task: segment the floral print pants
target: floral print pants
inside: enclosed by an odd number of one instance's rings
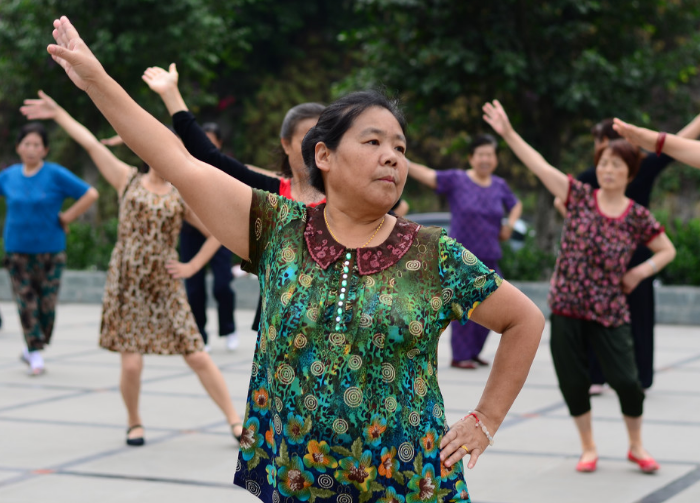
[[[28,254],[22,253],[8,253],[5,261],[11,280],[13,292],[17,303],[20,319],[28,351],[40,350],[50,343],[55,317],[55,310],[62,272],[65,266],[66,258],[65,252],[53,253]]]

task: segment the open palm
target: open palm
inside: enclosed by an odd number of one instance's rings
[[[62,15],[60,19],[53,21],[54,29],[52,34],[57,44],[50,44],[47,49],[53,58],[65,71],[68,76],[78,88],[87,91],[91,83],[97,75],[104,72],[102,66],[80,37],[77,31],[66,17]]]
[[[170,63],[169,72],[159,67],[150,67],[146,69],[142,77],[142,78],[153,91],[159,94],[161,94],[169,90],[176,89],[178,84],[178,75],[175,63]]]
[[[498,134],[502,136],[507,133],[512,129],[508,116],[498,100],[494,100],[492,103],[488,102],[482,107],[484,114],[483,118],[486,122],[491,125]]]
[[[40,90],[38,93],[41,99],[28,99],[24,100],[24,105],[20,109],[21,113],[29,120],[39,120],[54,119],[59,108],[56,102],[50,97]]]

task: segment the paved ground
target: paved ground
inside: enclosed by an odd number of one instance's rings
[[[238,452],[222,417],[179,357],[146,357],[142,404],[148,444],[143,449],[124,446],[125,415],[118,390],[118,356],[96,347],[100,310],[96,305],[61,305],[53,346],[45,352],[48,371],[44,376],[30,379],[17,359],[22,346],[17,316],[13,304],[0,303],[4,323],[0,335],[0,503],[87,502],[253,502],[258,500],[231,485]],[[642,475],[626,459],[626,441],[616,399],[610,391],[594,400],[595,430],[601,455],[598,473],[582,475],[574,471],[578,450],[577,437],[557,389],[549,354],[547,331],[528,382],[496,438],[496,445],[481,458],[476,469],[468,473],[467,482],[476,503],[662,503],[700,503],[700,327],[660,326],[657,333],[657,381],[646,402],[645,438],[647,446],[663,467],[657,475]],[[448,368],[449,340],[443,336],[439,373],[449,421],[454,422],[478,401],[488,370],[466,371]],[[235,403],[242,408],[246,394],[255,336],[251,330],[242,330],[242,346],[236,353],[226,353],[222,340],[213,340],[212,356],[222,368]],[[250,327],[253,311],[237,312],[239,326]],[[499,338],[491,336],[484,355],[493,356]]]

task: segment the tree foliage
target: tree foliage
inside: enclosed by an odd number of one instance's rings
[[[647,125],[653,116],[656,121],[688,116],[688,85],[696,74],[700,53],[700,0],[637,0],[625,3],[608,0],[505,0],[490,3],[453,0],[360,0],[357,7],[367,18],[365,27],[346,33],[347,39],[362,43],[363,66],[354,74],[349,85],[381,85],[400,90],[420,132],[428,134],[443,127],[464,131],[485,129],[480,120],[482,102],[495,98],[502,100],[517,129],[556,166],[577,137],[600,118],[617,115]],[[550,198],[540,195],[536,223],[540,245],[551,247],[555,238]],[[451,113],[461,106],[462,114]]]

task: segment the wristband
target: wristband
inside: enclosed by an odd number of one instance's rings
[[[651,265],[653,272],[653,274],[657,274],[658,273],[658,269],[655,263],[652,258],[650,258],[646,261]]]
[[[660,156],[662,152],[666,137],[667,134],[664,132],[659,132],[658,135],[656,143],[656,147],[655,152],[657,156]]]

